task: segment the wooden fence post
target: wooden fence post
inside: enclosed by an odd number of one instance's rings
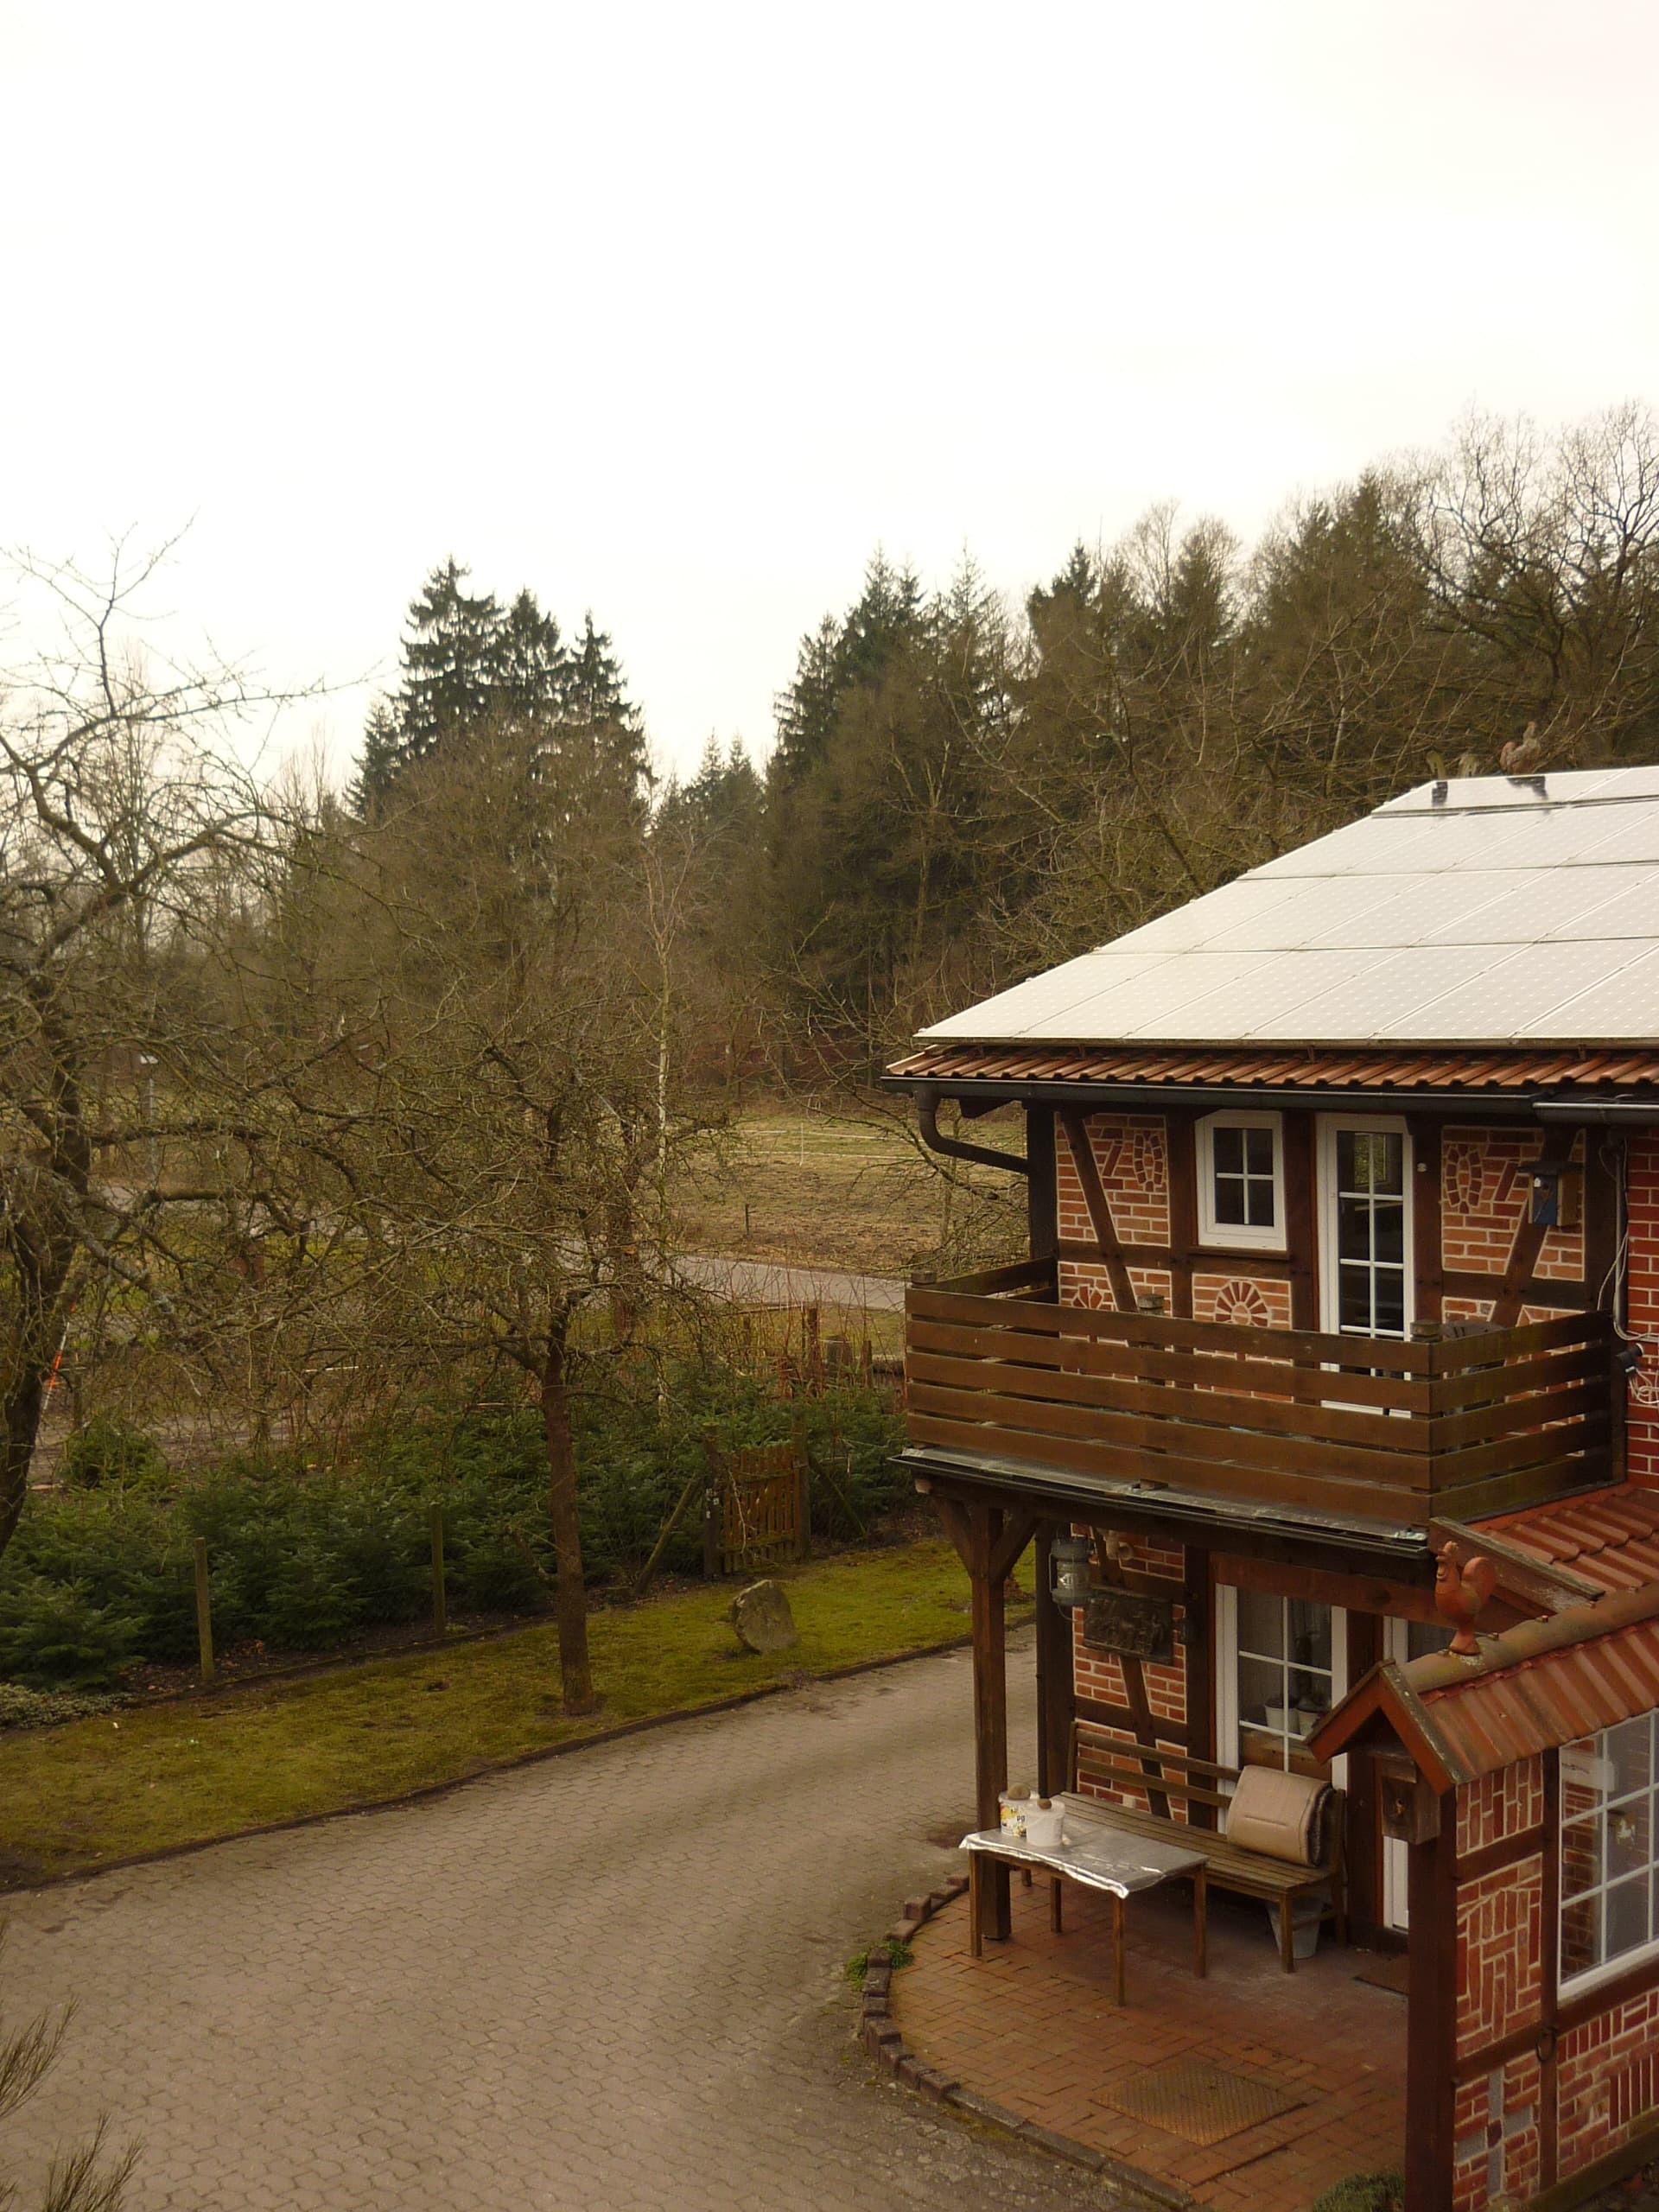
[[[711,1427],[703,1432],[703,1448],[708,1472],[703,1530],[703,1568],[705,1580],[719,1580],[722,1568],[723,1504],[721,1457],[715,1431]]]
[[[797,1476],[798,1557],[804,1561],[811,1556],[810,1464],[806,1418],[804,1408],[797,1408],[791,1418],[791,1432]]]
[[[201,1682],[205,1687],[213,1681],[215,1672],[207,1543],[205,1538],[198,1537],[194,1542],[194,1592],[199,1646],[200,1674]]]
[[[429,1521],[433,1620],[435,1636],[442,1639],[447,1632],[447,1599],[442,1510],[441,1504],[434,1503],[430,1509]]]

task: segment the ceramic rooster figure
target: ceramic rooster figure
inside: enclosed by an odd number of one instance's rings
[[[1483,1555],[1473,1555],[1465,1563],[1458,1544],[1447,1541],[1439,1552],[1435,1590],[1436,1611],[1457,1630],[1449,1647],[1451,1653],[1464,1656],[1478,1656],[1478,1647],[1474,1630],[1475,1621],[1492,1595],[1497,1580],[1493,1562]]]

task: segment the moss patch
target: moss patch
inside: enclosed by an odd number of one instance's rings
[[[801,1639],[798,1649],[770,1657],[740,1653],[725,1618],[733,1585],[591,1618],[592,1671],[605,1708],[593,1719],[569,1722],[560,1713],[556,1643],[551,1627],[266,1688],[252,1688],[0,1738],[0,1885],[88,1868],[307,1817],[383,1802],[654,1716],[687,1712],[775,1683],[937,1647],[966,1634],[967,1580],[949,1545],[930,1541],[887,1552],[853,1554],[783,1573]]]

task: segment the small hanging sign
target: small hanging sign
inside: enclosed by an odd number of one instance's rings
[[[1159,1664],[1173,1663],[1174,1642],[1173,1601],[1148,1597],[1114,1588],[1096,1588],[1090,1592],[1084,1609],[1084,1643],[1090,1648]]]

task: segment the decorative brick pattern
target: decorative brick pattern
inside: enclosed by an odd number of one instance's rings
[[[1063,1260],[1059,1264],[1059,1302],[1110,1311],[1116,1307],[1116,1301],[1106,1268],[1100,1262]],[[1128,1271],[1136,1300],[1157,1296],[1168,1309],[1173,1287],[1169,1268],[1129,1265]]]
[[[1496,1843],[1537,1828],[1542,1821],[1544,1806],[1542,1760],[1537,1757],[1482,1777],[1458,1791],[1458,1857],[1465,1858]]]
[[[1461,2086],[1456,2098],[1453,2133],[1452,2200],[1454,2212],[1479,2212],[1505,2198],[1523,2203],[1537,2193],[1541,2183],[1541,2118],[1543,2090],[1541,2069],[1535,2056],[1529,2054]]]
[[[1193,1317],[1197,1321],[1230,1323],[1247,1327],[1287,1329],[1293,1325],[1290,1283],[1281,1279],[1253,1277],[1243,1268],[1215,1273],[1194,1273],[1192,1285]]]
[[[1558,2166],[1563,2180],[1621,2146],[1634,2128],[1652,2119],[1656,2046],[1659,2048],[1659,1989],[1613,2005],[1564,2034],[1560,2042],[1558,2070]]]
[[[1502,1275],[1529,1209],[1530,1166],[1541,1154],[1546,1133],[1536,1129],[1449,1126],[1445,1133],[1442,1153],[1442,1249],[1445,1267],[1460,1271]],[[1582,1227],[1548,1231],[1534,1272],[1538,1278],[1578,1280],[1585,1270]],[[1582,1165],[1583,1140],[1576,1141],[1573,1159]]]
[[[1459,1887],[1457,1910],[1459,1961],[1456,2047],[1459,2058],[1471,2057],[1541,2018],[1542,1986],[1541,1961],[1543,1866],[1540,1853]]]
[[[1085,1126],[1120,1242],[1126,1246],[1146,1244],[1167,1246],[1170,1242],[1169,1186],[1166,1124],[1162,1116],[1136,1116],[1096,1115],[1088,1117]],[[1057,1201],[1059,1234],[1063,1242],[1093,1242],[1095,1232],[1065,1129],[1056,1126]]]

